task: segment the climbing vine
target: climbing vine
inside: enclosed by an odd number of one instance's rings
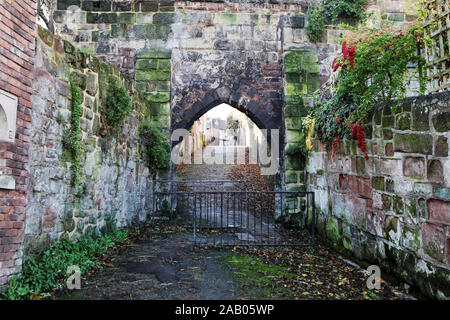
[[[110,130],[113,129],[113,130],[122,125],[124,120],[126,116],[130,113],[132,104],[131,98],[126,89],[122,86],[117,84],[117,81],[113,79],[110,79],[106,97],[106,103],[104,107],[104,120],[106,125]]]
[[[351,18],[363,21],[363,20],[367,18],[367,14],[365,10],[364,11],[364,6],[368,4],[368,0],[324,0],[324,8],[327,18],[333,23],[337,22],[339,18]]]
[[[80,184],[81,180],[81,170],[80,161],[81,155],[84,151],[85,147],[82,140],[82,135],[80,125],[80,119],[82,115],[83,111],[81,104],[82,104],[82,95],[80,90],[77,85],[71,82],[71,92],[72,100],[71,109],[70,127],[64,131],[63,145],[66,149],[69,152],[72,164],[72,172],[71,185],[76,186]]]
[[[144,161],[148,164],[149,168],[154,169],[168,169],[170,165],[170,145],[164,137],[162,133],[156,128],[151,126],[149,121],[143,120],[139,125],[139,135],[141,147],[141,155]]]
[[[394,101],[404,98],[406,94],[406,82],[411,75],[408,71],[408,65],[415,62],[420,69],[424,62],[423,58],[416,54],[418,46],[422,45],[421,28],[413,27],[405,32],[385,30],[374,32],[369,32],[351,41],[342,43],[341,55],[334,60],[332,66],[337,75],[334,85],[334,90],[330,99],[324,100],[317,105],[313,112],[315,120],[315,130],[320,141],[327,143],[333,142],[333,149],[334,153],[341,138],[346,136],[356,138],[358,147],[366,154],[364,130],[361,124],[374,110],[377,105],[390,101]],[[425,78],[419,74],[418,76],[421,84],[421,94],[425,88]]]
[[[306,28],[307,35],[311,42],[317,42],[321,41],[325,33],[327,23],[337,23],[341,19],[353,19],[357,21],[364,21],[368,16],[364,8],[364,6],[368,4],[368,0],[324,0],[311,5],[308,9],[306,16],[307,23]],[[344,23],[341,27],[345,27]]]
[[[311,42],[317,42],[321,41],[323,37],[326,30],[325,23],[324,9],[322,3],[317,3],[310,6],[306,14],[306,32]]]

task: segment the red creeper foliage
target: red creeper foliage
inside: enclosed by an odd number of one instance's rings
[[[354,63],[356,51],[356,46],[357,42],[353,42],[348,47],[346,42],[345,40],[342,44],[342,56],[340,57],[336,57],[332,63],[332,67],[334,72],[340,67],[342,67],[342,69],[347,70],[347,67],[350,66],[350,70],[354,68]]]
[[[337,138],[336,136],[336,140],[333,143],[333,151],[332,156],[333,160],[335,158],[335,154],[337,150],[337,149],[340,139],[339,135]]]
[[[364,154],[365,159],[368,160],[367,149],[364,132],[364,130],[360,125],[356,124],[355,123],[352,127],[352,136],[356,138],[357,140],[357,145]]]

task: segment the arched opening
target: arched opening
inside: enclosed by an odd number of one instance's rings
[[[271,132],[265,129],[262,122],[257,123],[244,112],[226,103],[221,103],[213,107],[208,107],[197,113],[197,118],[186,121],[187,129],[176,129],[181,132],[174,132],[179,137],[175,137],[172,153],[172,158],[177,159],[172,164],[172,179],[183,180],[218,180],[222,181],[227,180],[246,181],[247,187],[257,190],[274,190],[275,176],[279,169],[279,165],[271,156]]]

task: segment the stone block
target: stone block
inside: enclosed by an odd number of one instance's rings
[[[136,3],[135,4],[135,10],[137,9],[137,5],[139,5],[139,10],[143,12],[157,12],[158,10],[158,1],[156,0],[146,0],[148,1],[143,0],[145,1],[140,1]]]
[[[449,146],[448,145],[448,140],[447,138],[443,136],[439,136],[436,141],[435,148],[435,156],[440,157],[447,157],[448,155]]]
[[[406,225],[403,225],[402,228],[401,245],[409,249],[417,252],[420,248],[421,243],[420,242],[421,234],[421,230],[419,229],[414,229]]]
[[[338,246],[340,242],[341,236],[339,230],[339,224],[337,219],[333,217],[329,217],[327,221],[326,222],[326,235],[329,242],[334,246]]]
[[[428,161],[427,172],[427,179],[431,181],[438,182],[443,182],[444,180],[444,174],[442,162],[439,160],[430,160]]]
[[[164,12],[171,12],[175,11],[175,5],[174,7],[175,1],[171,0],[159,0],[159,11]]]
[[[156,25],[155,28],[155,37],[156,39],[160,39],[167,40],[169,35],[171,31],[171,27],[168,25]]]
[[[120,13],[119,16],[118,20],[120,24],[132,24],[136,23],[136,15],[135,13],[131,13],[125,12],[127,13]]]
[[[151,103],[154,102],[169,102],[170,100],[170,92],[153,92],[151,93],[145,93],[144,95],[146,100]]]
[[[159,59],[158,62],[158,69],[163,70],[170,70],[171,68],[171,63],[170,59]]]
[[[135,68],[137,69],[135,70],[153,70],[157,69],[158,64],[158,60],[156,59],[137,59]]]
[[[156,26],[154,25],[134,25],[133,28],[134,33],[134,37],[138,39],[155,39],[156,35]]]
[[[40,38],[44,43],[50,47],[53,47],[54,36],[53,35],[49,30],[44,28],[40,26],[38,26],[38,34]]]
[[[137,55],[138,58],[163,58],[170,59],[171,57],[171,51],[170,49],[162,48],[147,48],[140,50]]]
[[[290,26],[295,29],[304,28],[305,26],[305,17],[303,16],[289,16]]]
[[[101,11],[105,12],[113,10],[112,9],[112,0],[99,0],[95,1],[89,0],[83,0],[82,5],[82,10],[87,11]]]
[[[382,120],[382,124],[383,128],[394,128],[395,120],[394,116],[390,115],[386,116],[383,116]]]
[[[150,106],[151,114],[152,116],[157,115],[170,115],[170,104],[168,103],[151,103]]]
[[[297,172],[293,171],[289,172],[286,172],[285,175],[285,182],[286,184],[297,183],[298,181],[298,177]]]
[[[70,74],[70,81],[77,85],[83,92],[86,88],[87,82],[87,77],[86,75],[76,71],[75,71]]]
[[[442,112],[433,116],[432,119],[433,125],[436,131],[441,132],[446,132],[450,131],[450,112]]]
[[[67,10],[70,6],[74,5],[80,7],[81,7],[81,0],[58,0],[57,3],[57,9],[60,10]]]
[[[402,197],[396,195],[394,196],[393,197],[393,210],[396,214],[401,215],[404,213],[404,202]]]
[[[417,106],[412,109],[412,124],[411,129],[417,131],[425,131],[429,130],[429,109],[424,107],[418,106]]]
[[[139,24],[152,24],[153,22],[153,14],[151,13],[137,13],[136,16],[136,23]]]
[[[171,75],[170,71],[158,70],[136,70],[135,79],[137,81],[150,81],[155,80],[164,81],[168,81],[171,79]]]
[[[395,151],[408,153],[412,153],[431,154],[433,146],[433,140],[431,134],[400,134],[396,133],[394,137],[394,141]]]
[[[102,13],[88,12],[86,18],[87,23],[90,24],[111,24],[118,23],[118,15],[115,13]]]
[[[411,117],[409,113],[401,113],[397,115],[396,116],[396,128],[400,130],[407,130],[411,128]]]
[[[403,174],[408,177],[417,178],[424,178],[425,176],[425,158],[421,157],[405,157],[403,163]]]
[[[430,223],[423,223],[422,226],[422,237],[423,249],[426,255],[438,261],[444,262],[445,258],[445,245],[446,237],[444,228],[438,225]]]
[[[97,75],[92,73],[88,73],[86,79],[86,91],[89,95],[94,96],[96,95],[97,91]]]
[[[175,23],[179,21],[179,15],[175,13],[172,13],[164,12],[162,13],[155,13],[153,16],[153,24],[160,25],[169,25]]]
[[[384,191],[385,189],[384,177],[372,177],[372,188],[377,190]]]
[[[450,225],[450,201],[446,201],[435,199],[429,199],[427,202],[428,220],[443,223],[449,225]]]
[[[156,90],[162,92],[169,92],[171,87],[171,85],[170,81],[157,81],[156,84]]]
[[[392,129],[388,128],[387,129],[383,129],[383,138],[386,140],[391,140],[393,137],[393,133]]]
[[[435,196],[444,200],[450,201],[450,188],[442,188],[436,187],[434,191],[434,196]]]
[[[391,157],[394,156],[394,152],[393,145],[392,143],[386,143],[385,148],[385,156]]]
[[[130,11],[131,11],[132,8],[131,7],[132,0],[128,0],[130,1],[113,1],[113,5],[112,7],[113,11],[119,12]]]
[[[292,72],[301,73],[314,73],[319,74],[319,69],[317,52],[312,49],[304,49],[300,50],[292,50],[285,54],[285,72],[288,73]]]

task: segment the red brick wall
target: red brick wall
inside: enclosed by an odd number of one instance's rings
[[[0,168],[5,175],[13,176],[16,184],[15,190],[0,190],[0,286],[6,284],[10,275],[20,270],[22,259],[22,247],[24,235],[24,226],[26,202],[28,149],[29,141],[29,129],[31,121],[30,113],[32,107],[31,98],[32,93],[31,84],[33,80],[33,63],[35,48],[35,18],[36,0],[0,0],[0,89],[10,93],[18,97],[17,123],[15,139],[15,143],[6,143],[0,142],[0,159],[4,159],[6,167]]]

